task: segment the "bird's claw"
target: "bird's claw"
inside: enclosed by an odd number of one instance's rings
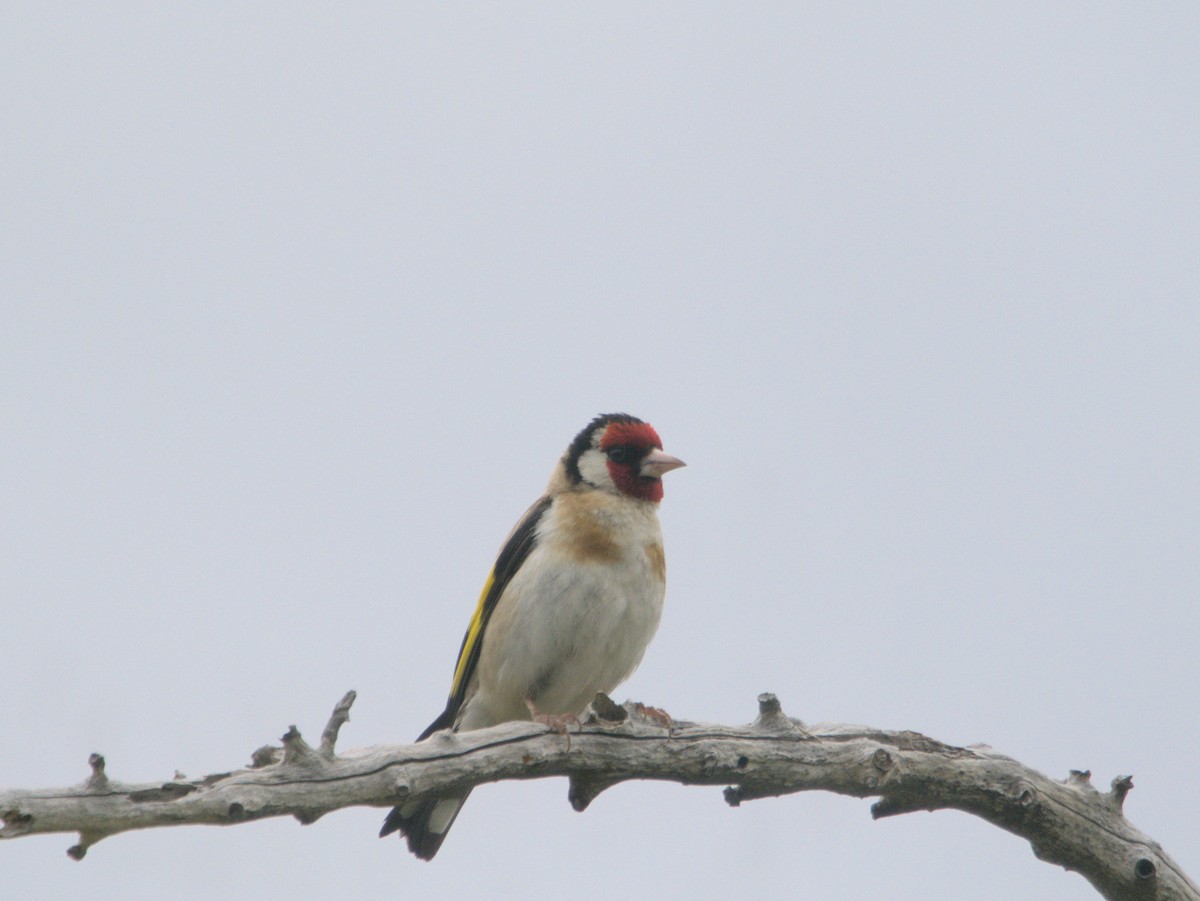
[[[646,705],[642,703],[638,702],[633,705],[635,710],[638,715],[654,723],[667,730],[669,736],[671,735],[674,723],[672,717],[663,709]]]
[[[581,731],[581,722],[578,716],[574,714],[546,714],[539,711],[534,703],[528,698],[525,702],[530,714],[532,721],[546,726],[551,730],[566,737],[568,750],[570,746],[570,735],[568,727],[574,725],[577,731]]]

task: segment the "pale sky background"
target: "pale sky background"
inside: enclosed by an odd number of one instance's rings
[[[767,689],[800,719],[915,729],[952,744],[984,742],[1055,778],[1089,767],[1099,785],[1132,771],[1128,817],[1199,878],[1200,538],[1200,7],[1193,3],[801,4],[95,4],[5,3],[0,41],[4,102],[0,205],[0,372],[2,376],[0,785],[35,787],[82,781],[89,752],[105,753],[111,777],[136,782],[231,769],[294,722],[314,741],[343,691],[360,693],[342,747],[411,740],[442,708],[462,632],[497,547],[575,433],[596,413],[623,410],[649,419],[688,468],[666,477],[667,611],[641,670],[619,691],[691,720],[745,723]],[[344,810],[304,829],[291,820],[134,833],[105,840],[73,864],[67,834],[0,844],[3,894],[20,899],[567,897],[1093,899],[1084,879],[1037,861],[1026,842],[963,814],[942,812],[871,821],[868,802],[817,793],[726,807],[719,790],[626,783],[576,815],[557,780],[479,789],[432,865],[375,836],[384,810]]]

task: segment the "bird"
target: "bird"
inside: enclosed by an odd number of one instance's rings
[[[443,730],[470,731],[514,720],[533,720],[561,732],[578,719],[598,692],[610,693],[635,671],[658,627],[665,597],[665,559],[657,508],[663,496],[662,475],[686,464],[663,451],[660,438],[651,424],[625,413],[597,415],[575,436],[555,466],[545,492],[518,521],[505,540],[486,581],[460,647],[445,709],[419,736],[418,743]],[[379,836],[399,831],[417,858],[432,860],[469,795],[469,789],[452,795],[413,800],[395,807],[386,818]]]

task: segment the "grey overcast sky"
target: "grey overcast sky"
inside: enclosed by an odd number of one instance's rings
[[[497,547],[574,433],[596,413],[623,410],[649,419],[688,468],[668,476],[662,515],[670,571],[666,615],[641,669],[617,694],[659,704],[681,719],[745,723],[765,689],[800,719],[919,730],[949,743],[987,743],[1054,777],[1089,768],[1099,786],[1132,771],[1128,817],[1200,877],[1198,730],[1200,639],[1200,8],[1194,3],[614,4],[7,3],[0,32],[4,101],[0,263],[2,426],[0,785],[49,787],[82,780],[89,751],[105,753],[112,777],[134,782],[232,769],[293,722],[314,739],[344,690],[360,693],[343,747],[411,740],[442,708],[459,640]],[[382,810],[340,811],[305,829],[290,821],[132,833],[99,843],[81,864],[66,859],[67,835],[0,845],[3,893],[20,899],[605,897],[1026,899],[1095,897],[1082,878],[1038,862],[1022,839],[947,811],[872,822],[868,802],[814,793],[726,808],[718,790],[627,783],[575,815],[561,780],[479,789],[432,865],[377,837]]]

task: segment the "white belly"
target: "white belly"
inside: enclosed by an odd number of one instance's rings
[[[499,605],[488,626],[479,663],[477,689],[463,711],[459,728],[470,729],[514,719],[528,719],[527,698],[544,714],[580,714],[597,692],[611,692],[636,669],[660,622],[665,589],[661,566],[661,539],[656,516],[635,507],[613,532],[618,538],[607,559],[581,560],[564,552],[561,542],[569,539],[551,518],[539,533],[539,543],[504,592],[515,603]],[[658,566],[648,548],[658,550]]]

